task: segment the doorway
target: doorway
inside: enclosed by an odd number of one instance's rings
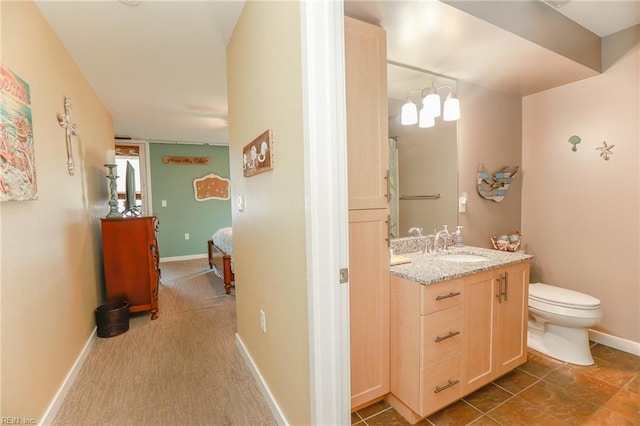
[[[117,165],[117,187],[118,211],[123,212],[134,207],[127,204],[127,180],[133,189],[133,194],[129,193],[130,201],[135,204],[135,209],[140,215],[149,215],[151,202],[149,195],[147,162],[147,151],[146,144],[141,142],[126,142],[117,141],[115,147],[115,161]],[[133,167],[133,174],[127,179],[127,162]]]

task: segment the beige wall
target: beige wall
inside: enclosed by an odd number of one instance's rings
[[[525,172],[522,213],[523,229],[527,251],[535,255],[532,268],[532,282],[539,281],[584,292],[601,299],[604,317],[599,327],[601,331],[640,343],[640,278],[638,268],[640,256],[638,235],[640,223],[639,202],[639,118],[640,56],[637,42],[638,26],[636,26],[636,47],[621,56],[601,75],[523,98],[523,161]],[[615,146],[610,161],[604,161],[596,149],[604,141]],[[577,134],[582,140],[573,153],[568,138]]]
[[[496,235],[521,230],[521,205],[523,173],[514,179],[505,198],[499,203],[482,198],[477,192],[476,177],[479,164],[484,164],[487,173],[491,174],[506,166],[522,166],[521,149],[521,97],[508,95],[466,82],[458,81],[458,94],[461,106],[461,118],[458,122],[458,161],[459,193],[466,192],[468,199],[466,212],[459,215],[459,224],[463,226],[464,244],[480,247],[492,247],[490,237]]]
[[[300,29],[299,4],[295,2],[247,2],[229,44],[227,54],[231,175],[233,204],[234,254],[236,276],[237,330],[290,424],[310,424],[309,369],[304,204],[304,188]],[[251,177],[242,177],[242,148],[267,129],[273,130],[275,165],[273,170]],[[246,200],[246,212],[238,212],[235,208],[235,198],[243,193]],[[259,309],[265,310],[267,322],[267,334],[260,330]]]
[[[93,311],[98,303],[101,278],[99,256],[99,217],[107,213],[107,186],[103,164],[114,143],[111,118],[73,61],[32,2],[1,2],[2,63],[30,84],[39,198],[35,201],[0,203],[1,228],[2,298],[1,314],[2,342],[2,416],[25,416],[39,420],[94,329]],[[67,172],[64,131],[58,125],[56,114],[63,111],[64,96],[70,97],[73,105],[73,119],[80,129],[80,136],[74,141],[76,172],[72,177]]]

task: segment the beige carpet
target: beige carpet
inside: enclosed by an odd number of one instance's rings
[[[150,322],[148,314],[136,314],[131,318],[129,331],[116,337],[97,339],[53,422],[56,425],[276,425],[275,421],[251,374],[235,346],[235,297],[224,293],[223,283],[208,267],[207,259],[162,263],[162,283],[159,294],[159,319]]]

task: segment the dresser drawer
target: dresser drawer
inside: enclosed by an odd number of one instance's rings
[[[463,282],[459,279],[455,279],[446,282],[421,286],[421,294],[420,313],[424,315],[461,304],[463,299]]]
[[[462,345],[462,332],[463,316],[462,305],[459,305],[420,317],[420,325],[422,346],[421,350],[422,356],[422,365],[427,366],[431,365],[460,352]]]
[[[420,415],[426,416],[438,410],[455,401],[461,397],[461,355],[459,354],[435,364],[428,365],[421,369],[422,395],[422,409]]]

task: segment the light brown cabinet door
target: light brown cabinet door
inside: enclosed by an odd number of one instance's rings
[[[463,341],[463,394],[490,382],[493,375],[493,361],[492,344],[494,329],[493,319],[494,313],[494,306],[497,302],[494,292],[497,274],[492,271],[488,273],[482,273],[470,276],[465,281],[464,324],[463,328],[465,337]]]
[[[503,295],[498,304],[496,338],[494,342],[495,358],[495,373],[497,377],[511,370],[526,361],[527,355],[527,328],[529,264],[525,262],[501,270],[502,278],[502,291]]]
[[[389,252],[385,241],[388,235],[387,220],[387,210],[355,210],[349,212],[349,249],[350,325],[351,377],[352,408],[357,407],[376,398],[382,397],[389,392]]]
[[[386,34],[382,28],[366,23],[345,17],[345,65],[346,87],[347,129],[348,174],[349,209],[366,209],[387,208],[388,181],[387,177],[388,165],[388,133],[386,57]]]
[[[470,276],[465,283],[464,331],[466,336],[463,346],[464,359],[463,372],[463,393],[468,393],[504,374],[526,361],[529,266],[527,261],[518,264]]]

